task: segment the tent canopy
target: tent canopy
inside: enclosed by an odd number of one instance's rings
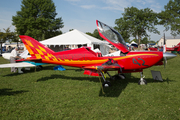
[[[40,42],[45,45],[77,45],[80,44],[78,45],[82,44],[80,45],[85,44],[105,44],[104,42],[100,40],[86,34],[75,29],[71,31],[63,34],[61,35],[56,36]]]

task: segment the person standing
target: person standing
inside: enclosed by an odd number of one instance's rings
[[[20,57],[17,55],[17,51],[18,49],[19,48],[15,47],[16,48],[11,51],[10,60],[11,63],[16,63],[16,59]],[[11,67],[11,72],[16,72],[17,69],[15,67]]]

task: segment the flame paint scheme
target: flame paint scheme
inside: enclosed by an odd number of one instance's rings
[[[130,52],[125,56],[97,57],[96,53],[91,50],[90,48],[82,48],[65,51],[59,52],[54,52],[40,43],[34,39],[30,37],[22,35],[20,37],[32,57],[25,59],[28,61],[33,61],[41,63],[45,63],[62,65],[76,67],[82,68],[86,70],[97,70],[99,66],[104,68],[101,70],[116,70],[120,68],[121,66],[122,70],[122,73],[140,71],[142,71],[142,69],[150,67],[157,64],[161,64],[161,63],[163,59],[163,53],[161,52]],[[110,60],[111,59],[119,65],[119,66],[113,65],[115,64],[108,65],[104,64]]]
[[[19,36],[29,52],[31,56],[31,57],[24,60],[25,61],[31,61],[41,63],[45,63],[61,65],[76,67],[77,67],[81,68],[85,70],[84,74],[95,76],[102,76],[104,81],[103,86],[110,86],[110,82],[105,79],[104,74],[105,72],[109,75],[111,79],[113,79],[113,75],[112,77],[108,72],[109,71],[118,71],[118,74],[122,79],[123,73],[138,72],[142,72],[144,68],[148,68],[154,65],[162,65],[163,63],[163,52],[154,51],[150,52],[149,51],[139,52],[130,52],[125,45],[125,43],[123,39],[119,33],[112,28],[101,22],[97,20],[98,21],[96,21],[99,33],[102,38],[106,40],[117,48],[122,52],[123,56],[116,56],[100,57],[88,47],[86,47],[70,50],[58,52],[55,52],[40,43],[34,39],[28,36],[22,35]],[[143,83],[144,85],[147,82],[143,79],[139,81]]]

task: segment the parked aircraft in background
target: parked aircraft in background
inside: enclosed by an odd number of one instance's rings
[[[100,36],[121,51],[121,53],[117,56],[105,56],[103,57],[98,55],[93,51],[90,48],[86,47],[70,50],[58,52],[55,52],[50,49],[29,36],[23,35],[19,36],[32,57],[27,58],[22,61],[31,61],[39,63],[44,63],[62,65],[67,66],[78,67],[84,69],[84,74],[90,75],[93,76],[102,76],[102,77],[104,81],[102,85],[106,87],[111,85],[109,81],[104,77],[105,72],[106,73],[110,76],[110,79],[116,79],[125,78],[124,74],[122,73],[140,72],[141,74],[141,80],[137,83],[141,85],[143,84],[147,84],[146,80],[143,77],[143,69],[151,67],[155,65],[163,65],[163,58],[172,58],[176,56],[176,55],[169,53],[165,53],[157,51],[152,52],[146,51],[132,52],[127,49],[126,44],[124,40],[120,34],[115,30],[107,25],[97,20],[96,22]],[[111,76],[108,71],[117,71],[118,74],[115,76]]]
[[[172,47],[166,47],[166,51],[178,51],[180,54],[180,44],[179,42],[176,46]]]
[[[21,68],[26,67],[36,67],[37,65],[38,68],[42,68],[42,65],[46,64],[44,63],[37,63],[30,61],[25,61],[23,60],[27,58],[27,57],[31,57],[31,56],[27,54],[29,53],[27,50],[25,51],[19,55],[21,58],[24,58],[20,60],[16,60],[19,62],[17,63],[1,64],[0,67],[1,68],[17,67],[18,69],[18,73],[23,73],[23,71],[21,71]],[[10,60],[11,53],[3,53],[2,56],[4,59],[9,60]]]
[[[172,47],[166,47],[166,51],[176,51],[180,53],[180,44],[179,42],[176,46]],[[163,47],[150,47],[150,49],[149,47],[150,51],[162,51],[163,49]]]

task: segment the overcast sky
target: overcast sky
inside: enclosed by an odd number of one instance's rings
[[[139,9],[149,8],[157,12],[164,10],[164,5],[168,5],[166,4],[170,1],[168,0],[52,0],[55,4],[56,8],[56,13],[58,13],[57,17],[62,17],[64,24],[64,28],[60,30],[62,30],[62,32],[66,32],[70,29],[76,29],[85,33],[86,32],[91,32],[91,33],[97,28],[95,20],[99,20],[113,27],[115,26],[114,21],[115,23],[115,20],[120,18],[124,12],[124,8],[131,7],[133,6],[138,8]],[[21,1],[23,0],[0,0],[0,30],[3,31],[3,28],[7,28],[10,27],[12,32],[13,30],[14,32],[14,26],[12,26],[12,16],[15,16],[17,11],[21,11]],[[161,33],[161,35],[157,35],[152,33],[150,33],[151,37],[151,39],[156,41],[160,39],[163,35],[164,26],[157,26],[158,29]],[[166,36],[170,36],[170,31],[166,32]]]

